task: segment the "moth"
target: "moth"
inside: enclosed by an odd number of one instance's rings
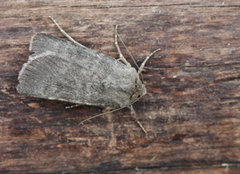
[[[141,65],[138,71],[129,64],[122,54],[117,41],[118,36],[116,25],[115,38],[115,44],[121,58],[116,59],[96,51],[90,49],[77,42],[68,35],[58,24],[52,17],[50,17],[59,29],[70,41],[63,40],[59,38],[43,33],[37,33],[31,38],[30,42],[29,51],[35,52],[29,56],[27,63],[24,63],[18,77],[19,83],[17,87],[17,91],[28,96],[53,100],[59,100],[74,103],[80,105],[87,105],[104,107],[109,110],[127,107],[130,107],[134,116],[136,115],[131,105],[141,97],[146,94],[146,90],[145,86],[141,80],[140,75],[143,70],[145,64],[152,55],[160,49],[158,49],[149,55]],[[146,131],[137,119],[136,120],[145,133]]]

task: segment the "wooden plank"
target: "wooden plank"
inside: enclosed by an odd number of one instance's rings
[[[180,173],[235,173],[239,170],[240,154],[240,128],[240,97],[240,84],[239,80],[240,68],[240,41],[239,2],[229,0],[224,2],[214,1],[161,1],[123,1],[119,2],[105,1],[80,1],[72,3],[68,1],[55,1],[51,4],[47,1],[19,1],[15,2],[6,0],[2,3],[0,15],[0,103],[0,144],[1,162],[0,169],[1,173],[44,173],[70,172],[130,172],[134,173],[138,170],[143,173]],[[33,98],[18,94],[15,88],[18,83],[17,77],[19,71],[30,55],[28,49],[30,37],[39,31],[66,39],[47,16],[52,15],[67,33],[83,45],[111,56],[117,58],[118,54],[114,44],[114,25],[119,24],[119,33],[122,38],[139,65],[149,53],[158,48],[163,50],[151,57],[143,74],[148,93],[134,105],[138,118],[149,133],[145,135],[134,121],[127,108],[89,121],[82,126],[77,125],[80,121],[102,112],[102,108],[86,106],[70,109],[64,109],[70,103]],[[126,51],[121,44],[122,52],[128,60],[134,65]]]

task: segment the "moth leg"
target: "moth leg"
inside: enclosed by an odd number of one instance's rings
[[[65,109],[69,109],[74,108],[79,106],[81,105],[78,104],[74,105],[66,106]]]
[[[50,15],[49,17],[54,23],[58,28],[60,31],[62,33],[71,41],[76,44],[77,44],[82,47],[87,48],[81,44],[77,42],[63,30],[60,26],[55,20],[56,19],[53,19]]]
[[[138,120],[136,116],[135,110],[134,109],[132,105],[130,107],[131,110],[131,114],[134,116],[135,120],[141,128],[142,129],[144,133],[148,133],[147,132],[140,122]]]
[[[115,45],[118,51],[120,58],[116,60],[121,60],[129,67],[131,67],[130,63],[125,59],[120,49],[118,44],[117,37],[118,36],[117,31],[118,25],[116,25],[115,34]]]
[[[161,50],[161,48],[157,49],[151,53],[145,58],[144,62],[143,62],[138,70],[138,75],[142,73],[140,72],[142,72],[145,65],[145,64],[152,55]]]

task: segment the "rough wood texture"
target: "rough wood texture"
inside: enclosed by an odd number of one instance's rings
[[[0,173],[45,173],[74,172],[100,172],[145,173],[238,173],[240,169],[240,73],[240,2],[232,0],[222,1],[183,0],[169,1],[105,1],[101,0],[96,2],[88,1],[12,1],[2,0],[0,8],[0,94],[0,151],[1,155]],[[38,32],[42,32],[65,38],[47,16],[52,15],[68,34],[85,46],[117,58],[118,54],[114,44],[114,25],[119,24],[119,33],[139,65],[149,53],[158,48],[163,50],[148,61],[144,77],[148,93],[134,105],[138,118],[149,133],[145,135],[136,124],[128,109],[116,112],[90,121],[79,127],[78,123],[84,119],[102,112],[101,108],[84,106],[67,110],[65,108],[70,103],[33,98],[18,94],[15,88],[18,83],[17,77],[19,71],[30,55],[28,49],[30,37]],[[126,51],[123,50],[124,55],[131,61]]]

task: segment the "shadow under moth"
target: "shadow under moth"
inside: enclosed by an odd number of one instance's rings
[[[118,45],[117,39],[118,35],[116,25],[115,44],[119,52],[120,58],[116,59],[85,47],[70,37],[57,23],[54,19],[50,17],[63,34],[72,42],[68,41],[43,33],[37,33],[31,38],[29,50],[35,53],[30,55],[27,63],[24,63],[18,77],[19,83],[17,87],[17,91],[28,96],[53,100],[59,100],[74,103],[80,105],[87,105],[104,107],[109,110],[115,109],[118,110],[125,107],[129,107],[137,122],[146,134],[146,131],[136,117],[132,104],[141,97],[146,94],[146,90],[145,86],[141,80],[140,75],[143,70],[145,64],[150,57],[156,52],[161,49],[158,49],[151,53],[144,61],[141,65],[138,71],[129,64],[122,54]],[[81,123],[92,118],[92,117],[81,122]],[[102,113],[96,116],[104,115]]]

